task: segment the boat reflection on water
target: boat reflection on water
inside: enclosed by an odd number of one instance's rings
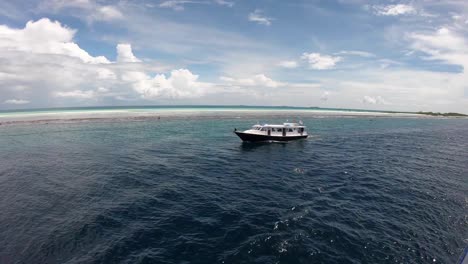
[[[297,141],[273,141],[253,142],[243,141],[240,145],[239,147],[241,151],[253,151],[263,149],[261,150],[272,151],[286,151],[290,148],[294,148],[294,152],[306,147],[308,140],[299,140]],[[287,153],[284,154],[287,155]]]

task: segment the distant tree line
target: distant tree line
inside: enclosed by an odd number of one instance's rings
[[[433,112],[427,112],[419,111],[418,114],[422,114],[426,115],[435,116],[454,117],[467,117],[468,115],[463,114],[459,113],[455,113],[451,112],[447,113]]]

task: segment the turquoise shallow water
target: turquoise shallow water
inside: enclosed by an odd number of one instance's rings
[[[302,116],[312,135],[311,139],[285,144],[243,144],[232,132],[233,128],[247,128],[258,121],[271,123],[284,121],[284,116],[250,113],[246,115],[237,113],[212,116],[182,115],[175,118],[129,120],[111,119],[74,122],[28,123],[0,126],[0,212],[0,263],[429,263],[455,263],[467,242],[468,234],[467,212],[468,208],[468,119],[437,119],[309,116]]]

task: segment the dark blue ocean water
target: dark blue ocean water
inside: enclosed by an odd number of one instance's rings
[[[0,126],[0,263],[435,263],[455,263],[468,240],[468,119],[452,119],[303,117],[313,137],[307,140],[283,144],[243,144],[232,132],[233,128],[247,128],[260,119],[255,117],[236,118],[227,116],[223,118],[194,118],[84,121],[78,122],[30,123]],[[262,116],[261,121],[282,122],[283,118]]]

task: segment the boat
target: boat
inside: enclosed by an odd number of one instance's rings
[[[304,139],[308,137],[308,135],[304,128],[306,128],[300,120],[299,123],[292,122],[294,123],[272,124],[262,124],[264,125],[257,124],[253,126],[249,129],[244,131],[239,131],[236,129],[234,129],[234,133],[243,141],[252,142],[275,142],[280,141],[280,142]]]

